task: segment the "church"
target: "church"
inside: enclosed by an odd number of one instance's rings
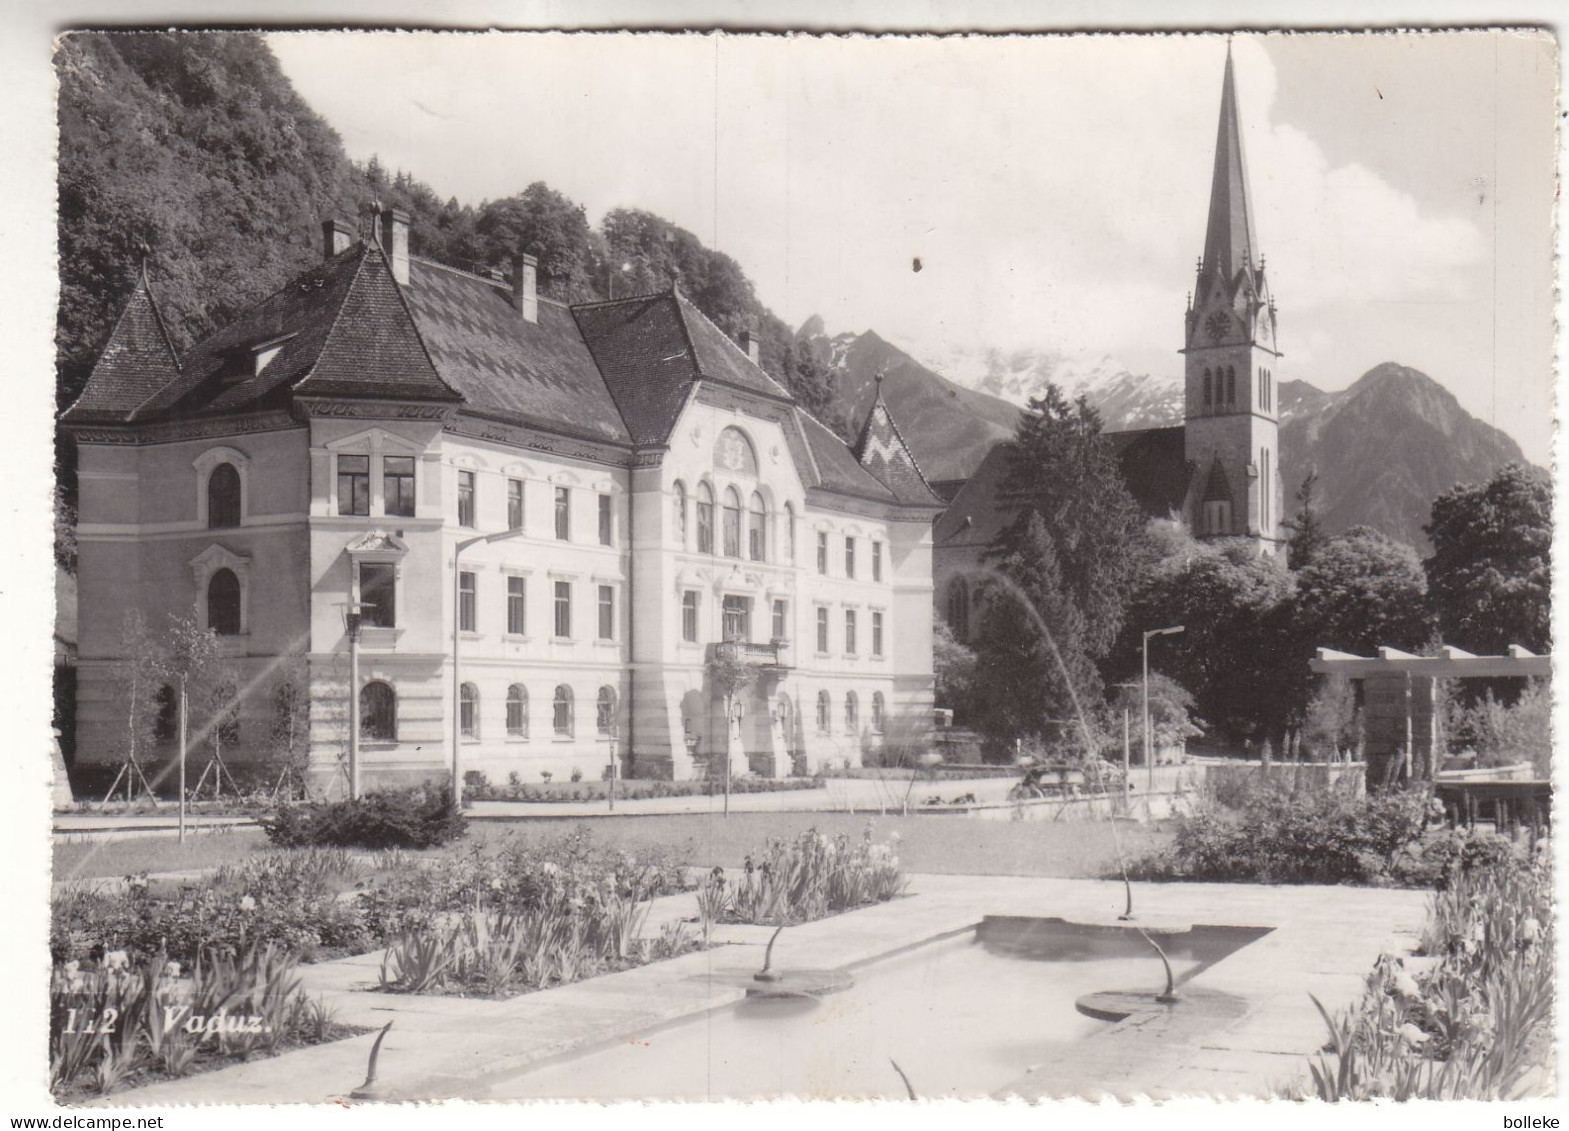
[[[1276,400],[1277,316],[1254,230],[1232,62],[1229,47],[1223,77],[1205,241],[1185,313],[1181,340],[1185,377],[1183,425],[1105,433],[1115,450],[1128,491],[1149,517],[1177,519],[1199,539],[1246,539],[1262,554],[1284,554],[1282,477],[1278,456],[1278,408]],[[967,480],[937,485],[950,504],[934,525],[934,578],[939,609],[960,641],[971,639],[979,624],[972,579],[988,547],[1012,519],[997,500],[1011,454],[1008,442],[995,445]]]
[[[79,463],[79,659],[77,763],[116,764],[127,750],[125,612],[138,609],[155,635],[186,615],[213,632],[240,707],[222,726],[226,760],[260,764],[276,758],[289,704],[307,703],[308,779],[326,796],[342,796],[352,762],[367,787],[479,771],[496,783],[620,775],[683,779],[728,771],[777,776],[869,762],[932,718],[932,529],[941,508],[879,396],[850,446],[807,412],[760,366],[755,338],[725,335],[678,290],[568,306],[537,292],[537,260],[519,253],[510,274],[464,271],[411,254],[408,216],[371,206],[359,223],[324,222],[320,261],[188,350],[175,350],[146,275],[131,295],[80,397],[60,419]],[[159,687],[154,760],[170,758],[178,730],[173,687]],[[212,724],[192,714],[193,768],[202,765]]]

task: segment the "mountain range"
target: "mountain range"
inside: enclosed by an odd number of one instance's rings
[[[1292,495],[1311,471],[1317,473],[1313,500],[1329,533],[1367,524],[1426,553],[1429,544],[1423,531],[1434,497],[1458,482],[1486,480],[1505,462],[1524,460],[1518,444],[1506,434],[1469,414],[1451,393],[1425,373],[1390,361],[1375,366],[1344,390],[1328,392],[1300,379],[1279,385],[1281,466],[1286,477],[1288,515],[1298,510]],[[881,372],[883,395],[929,481],[963,480],[997,441],[1011,435],[1021,406],[1053,382],[1071,396],[1083,395],[1098,410],[1108,431],[1169,426],[1182,421],[1183,399],[1180,381],[1127,371],[1109,357],[1086,362],[1045,351],[1004,352],[992,349],[953,354],[926,365],[873,331],[829,336],[821,319],[813,316],[797,331],[797,345],[831,367],[837,409],[850,421],[862,420],[875,395],[876,377]]]

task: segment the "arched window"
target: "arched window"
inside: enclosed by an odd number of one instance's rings
[[[368,741],[396,741],[396,693],[390,685],[382,681],[370,681],[361,688],[359,696],[361,723],[361,737]]]
[[[1226,373],[1226,403],[1229,405],[1234,405],[1236,401],[1236,394],[1235,371],[1234,366],[1227,366]]]
[[[474,684],[465,682],[460,687],[460,729],[463,737],[478,738],[479,693]]]
[[[616,716],[616,692],[611,686],[602,686],[599,690],[596,702],[596,730],[599,735],[609,736],[614,733]]]
[[[231,569],[221,568],[213,573],[208,581],[207,600],[207,623],[209,628],[218,635],[238,635],[241,631],[241,593],[239,580]]]
[[[723,556],[737,558],[741,557],[741,503],[739,493],[733,487],[725,489],[722,520],[723,526]]]
[[[818,732],[822,734],[828,734],[830,730],[831,702],[829,693],[825,690],[819,692],[817,699],[816,720]]]
[[[852,691],[846,693],[845,704],[845,722],[846,732],[853,735],[858,730],[858,699],[856,693]]]
[[[241,483],[239,473],[232,464],[225,462],[215,466],[209,476],[207,485],[208,499],[208,528],[238,527],[241,523]]]
[[[877,733],[883,733],[885,726],[885,700],[881,691],[873,693],[872,704],[871,726],[873,731]]]
[[[712,489],[707,483],[700,482],[697,489],[696,517],[697,521],[697,552],[711,555],[714,551],[714,501]]]
[[[178,694],[172,685],[161,686],[155,696],[156,712],[154,723],[154,740],[161,742],[173,741],[177,734],[179,709]]]
[[[687,529],[687,499],[685,487],[679,479],[674,485],[672,494],[673,502],[673,539],[677,548],[684,549],[686,545]]]
[[[1206,408],[1212,405],[1212,375],[1210,369],[1205,369],[1203,377],[1203,403]]]
[[[764,561],[766,556],[766,512],[763,499],[760,493],[754,492],[750,501],[748,524],[748,558],[753,561]]]
[[[556,736],[569,737],[573,736],[573,697],[571,689],[566,685],[560,685],[555,688],[553,703],[553,729]]]
[[[528,695],[525,687],[519,684],[513,684],[508,688],[506,704],[506,727],[508,736],[516,738],[527,739],[529,722],[528,717]]]
[[[783,509],[784,537],[787,550],[786,564],[794,564],[796,559],[796,535],[795,514],[792,503],[786,502]]]
[[[964,578],[958,577],[950,583],[948,595],[948,622],[956,638],[961,642],[968,642],[970,605],[968,585]]]

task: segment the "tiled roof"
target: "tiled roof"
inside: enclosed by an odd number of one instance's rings
[[[676,298],[668,293],[576,306],[571,311],[634,444],[661,444],[667,439],[699,370]]]
[[[1124,480],[1131,495],[1146,515],[1162,518],[1182,510],[1187,493],[1191,473],[1185,458],[1185,428],[1180,426],[1106,433],[1104,437],[1114,445]]]
[[[663,443],[697,381],[706,380],[790,403],[789,393],[677,291],[573,307],[540,298],[537,323],[525,321],[504,284],[411,256],[409,286],[400,289],[381,250],[363,242],[306,271],[176,359],[145,283],[133,294],[79,401],[66,413],[65,422],[175,418],[283,404],[291,393],[461,402],[468,411],[498,419],[628,446]],[[800,406],[792,406],[786,441],[803,480],[813,489],[881,502],[939,506],[884,405],[877,402],[855,452]],[[278,350],[259,373],[254,370],[259,350]]]
[[[815,486],[824,490],[884,501],[898,501],[893,492],[861,465],[841,439],[809,413],[797,411],[797,417],[802,423],[802,432],[817,472]]]
[[[360,244],[305,272],[187,351],[181,359],[182,375],[145,402],[133,415],[137,420],[243,410],[287,389],[325,394],[452,400],[457,395],[438,378],[404,307],[383,255],[372,245]],[[256,348],[274,342],[280,351],[259,373],[255,371]]]
[[[853,450],[858,462],[887,487],[902,502],[912,504],[941,505],[942,501],[927,483],[882,399],[879,380],[879,390]]]
[[[148,397],[178,377],[179,369],[174,350],[145,279],[135,288],[97,361],[81,394],[64,415],[65,420],[75,422],[122,420]]]
[[[405,291],[419,331],[441,377],[463,396],[469,408],[483,414],[525,425],[535,425],[612,442],[626,442],[630,436],[568,307],[542,298],[538,304],[538,322],[528,323],[513,306],[509,287],[451,268],[416,258],[411,260],[411,286]]]
[[[690,342],[696,353],[697,365],[703,376],[773,397],[789,398],[788,391],[751,360],[733,340],[716,326],[677,289],[675,295]]]
[[[1010,441],[1001,441],[993,446],[968,480],[964,481],[934,526],[934,546],[939,549],[965,547],[986,548],[1007,525],[1011,516],[1000,504],[1000,488],[1011,461],[1012,445]]]

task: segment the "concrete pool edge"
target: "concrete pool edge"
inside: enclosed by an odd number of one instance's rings
[[[1271,926],[1272,932],[1205,971],[1191,983],[1245,999],[1248,1013],[1222,1032],[1207,1035],[1151,1081],[1136,1079],[1120,1055],[1077,1069],[1104,1078],[1108,1095],[1122,1079],[1154,1094],[1265,1094],[1282,1074],[1298,1075],[1323,1039],[1322,1024],[1307,995],[1314,992],[1333,1012],[1353,1001],[1380,952],[1408,952],[1424,920],[1427,892],[1382,889],[1269,887],[1256,885],[1143,885],[1135,889],[1137,913],[1195,919],[1214,925]],[[755,930],[748,941],[504,1001],[379,994],[345,988],[344,967],[364,957],[307,970],[306,985],[351,1024],[397,1022],[383,1048],[380,1071],[389,1099],[421,1100],[481,1095],[491,1079],[507,1077],[542,1063],[724,1007],[742,997],[742,982],[761,964],[763,934]],[[1098,918],[1122,910],[1122,885],[1105,881],[923,875],[912,877],[910,897],[786,929],[775,962],[811,968],[861,965],[973,926],[989,914]],[[111,1105],[214,1103],[320,1103],[343,1097],[362,1081],[372,1037],[368,1035],[110,1096]],[[1058,1095],[1049,1077],[1028,1077],[1009,1093],[1034,1099]],[[686,896],[662,901],[661,921],[681,917]]]

